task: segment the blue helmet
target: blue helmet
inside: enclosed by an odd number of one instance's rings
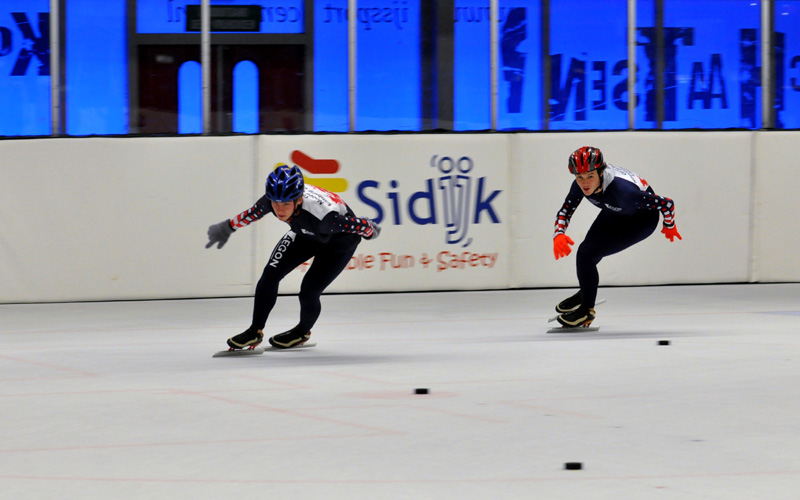
[[[304,181],[302,173],[297,166],[289,167],[285,165],[279,165],[275,170],[268,175],[266,182],[266,195],[269,200],[275,202],[284,202],[296,200],[302,196],[304,191]]]

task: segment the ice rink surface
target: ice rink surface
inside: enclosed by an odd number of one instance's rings
[[[575,290],[544,290],[323,296],[323,313],[313,332],[315,348],[235,358],[212,358],[227,338],[249,326],[251,298],[0,306],[0,499],[348,499],[580,499],[718,499],[775,500],[800,498],[800,284],[600,288],[596,333],[545,334],[555,304]],[[282,296],[266,328],[269,336],[295,325],[298,308],[295,296]],[[582,470],[564,470],[567,462],[581,462]],[[429,388],[427,396],[414,394],[416,388]]]

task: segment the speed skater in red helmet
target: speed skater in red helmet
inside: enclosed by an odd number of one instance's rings
[[[682,238],[675,226],[675,205],[672,199],[655,194],[653,188],[642,178],[629,170],[606,163],[600,148],[585,146],[574,151],[568,159],[568,169],[575,177],[568,194],[556,217],[553,242],[555,260],[569,255],[574,242],[566,233],[572,215],[582,200],[586,199],[601,210],[577,250],[576,263],[579,292],[556,305],[559,323],[565,327],[588,326],[595,318],[595,305],[599,283],[598,263],[605,257],[618,253],[647,238],[655,231],[659,221],[659,212],[663,218],[661,231],[670,242]]]

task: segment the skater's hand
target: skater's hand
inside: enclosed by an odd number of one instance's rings
[[[376,239],[379,236],[381,231],[381,227],[373,221],[369,219],[367,219],[368,222],[371,228],[371,235],[367,237],[364,238],[370,240]]]
[[[219,250],[224,246],[230,236],[234,231],[230,224],[229,219],[210,226],[207,233],[209,241],[204,248],[209,248],[216,243]]]
[[[568,256],[571,252],[570,246],[574,244],[574,242],[571,238],[564,234],[558,234],[553,241],[554,255],[556,260],[560,259],[559,258]]]
[[[681,236],[678,232],[676,226],[673,226],[669,228],[665,226],[663,227],[661,232],[665,235],[666,238],[673,242],[676,236],[679,240],[683,240]]]

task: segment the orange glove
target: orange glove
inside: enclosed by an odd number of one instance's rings
[[[553,240],[553,246],[555,259],[558,260],[559,258],[568,256],[571,252],[570,245],[574,245],[574,241],[569,237],[562,233],[555,236]]]
[[[679,240],[683,240],[681,236],[678,232],[675,226],[671,227],[672,228],[663,227],[661,232],[665,235],[666,238],[670,240],[670,242],[673,242],[676,236]]]

